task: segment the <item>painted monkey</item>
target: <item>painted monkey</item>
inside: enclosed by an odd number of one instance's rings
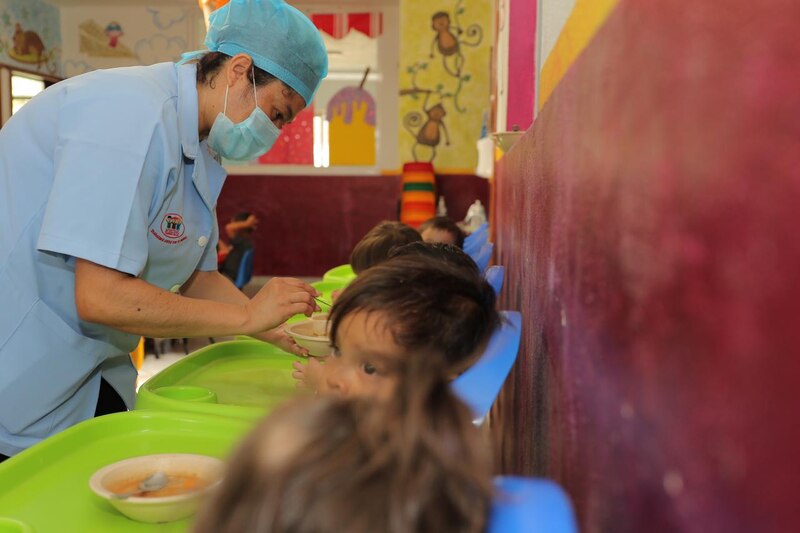
[[[430,25],[436,34],[432,41],[430,48],[430,58],[434,58],[434,48],[437,47],[442,56],[444,69],[452,76],[459,77],[464,63],[464,57],[461,49],[462,45],[475,47],[482,41],[482,28],[476,24],[471,25],[466,29],[467,36],[471,41],[459,39],[463,31],[459,26],[451,24],[449,12],[440,11],[433,14]],[[454,57],[454,66],[448,63],[448,57]]]
[[[432,152],[429,162],[432,162],[436,155],[436,149],[441,140],[440,131],[444,134],[446,146],[450,144],[449,135],[445,124],[443,120],[447,113],[443,105],[439,102],[428,109],[427,104],[430,93],[427,93],[423,109],[428,119],[423,123],[423,118],[421,113],[417,112],[408,113],[405,117],[403,123],[409,133],[415,138],[415,142],[412,148],[412,154],[415,161],[419,160],[417,153],[417,147],[420,145],[431,147]],[[417,132],[412,128],[420,126]]]

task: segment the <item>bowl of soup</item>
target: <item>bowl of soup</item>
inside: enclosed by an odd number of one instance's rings
[[[193,515],[208,492],[220,483],[224,470],[224,463],[217,458],[194,454],[158,454],[130,458],[105,466],[96,472],[89,480],[90,487],[97,495],[106,500],[121,513],[129,518],[142,522],[158,523],[175,521]],[[158,475],[164,480],[156,490],[142,490],[143,482]]]
[[[295,341],[298,345],[309,350],[309,355],[319,357],[324,357],[329,355],[331,350],[330,341],[326,325],[327,321],[327,315],[319,315],[319,319],[317,316],[285,326],[285,330]]]

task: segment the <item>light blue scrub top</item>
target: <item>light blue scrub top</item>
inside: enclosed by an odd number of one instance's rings
[[[58,83],[30,101],[0,129],[0,453],[10,456],[61,430],[93,416],[102,374],[131,408],[134,401],[135,370],[128,354],[135,346],[139,337],[79,320],[74,297],[74,258],[81,258],[138,277],[163,289],[176,291],[196,270],[215,271],[218,233],[215,206],[226,175],[198,136],[198,102],[195,65],[166,64],[96,71]]]

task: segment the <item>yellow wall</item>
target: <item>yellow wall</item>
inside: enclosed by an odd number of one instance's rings
[[[399,154],[401,162],[417,161],[429,161],[433,154],[432,147],[416,142],[416,136],[429,119],[424,110],[426,91],[431,91],[428,95],[427,110],[440,103],[446,112],[442,120],[444,129],[431,122],[426,129],[429,140],[438,129],[440,136],[433,163],[437,171],[473,171],[477,163],[476,142],[480,134],[483,112],[489,108],[490,84],[490,50],[493,28],[493,2],[485,0],[406,0],[401,2],[400,31],[400,111]],[[463,61],[458,59],[458,52],[445,58],[436,45],[431,59],[431,46],[438,33],[432,29],[432,16],[438,12],[447,12],[450,18],[450,31],[459,42],[458,47]],[[455,28],[457,22],[462,34]],[[464,42],[479,44],[470,46]]]
[[[597,31],[603,24],[619,0],[577,0],[574,7],[549,55],[545,59],[540,74],[538,105],[539,110],[543,107],[552,92],[575,60],[588,44]],[[546,3],[551,2],[558,2],[562,0],[542,0]]]

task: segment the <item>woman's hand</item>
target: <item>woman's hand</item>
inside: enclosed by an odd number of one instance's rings
[[[308,357],[308,350],[298,345],[291,336],[287,334],[282,326],[266,332],[257,337],[289,353],[302,357]]]
[[[272,278],[245,306],[248,317],[245,329],[246,334],[255,335],[275,329],[293,315],[302,314],[309,316],[314,312],[319,310],[314,298],[318,293],[313,287],[295,278]]]

